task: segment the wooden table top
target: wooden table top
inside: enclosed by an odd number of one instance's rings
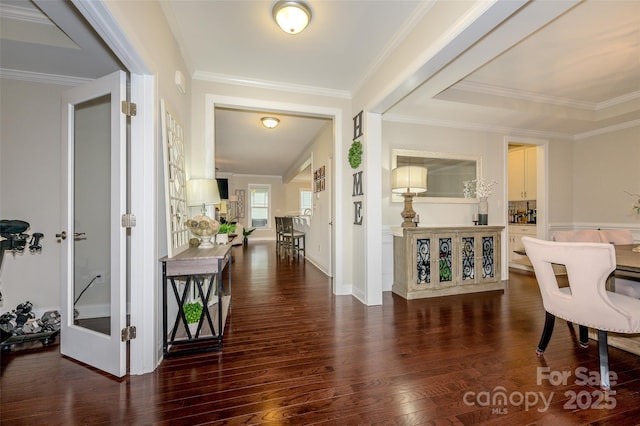
[[[170,258],[166,256],[160,259],[164,266],[164,271],[166,276],[174,276],[195,275],[220,273],[224,269],[230,258],[230,251],[232,246],[229,242],[228,244],[218,244],[211,248],[189,248],[178,254]]]
[[[635,252],[631,250],[636,247],[640,247],[638,244],[633,244],[629,245],[615,245],[616,256],[617,270],[638,273],[640,273],[640,252]]]
[[[215,244],[213,248],[203,248],[191,247],[172,257],[165,256],[159,260],[162,262],[166,262],[186,260],[193,260],[198,259],[202,260],[209,259],[216,259],[223,258],[228,254],[231,249],[232,245],[230,244]]]

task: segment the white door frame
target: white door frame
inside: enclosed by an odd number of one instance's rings
[[[535,146],[537,150],[537,155],[536,168],[537,174],[536,179],[537,183],[536,204],[538,210],[536,224],[537,234],[537,238],[544,239],[548,239],[549,217],[548,200],[549,160],[548,156],[549,150],[549,140],[528,137],[510,136],[503,137],[503,151],[504,165],[503,169],[504,195],[504,208],[501,214],[503,215],[503,222],[508,226],[505,226],[505,236],[502,240],[503,249],[502,253],[503,265],[502,277],[508,277],[509,267],[508,237],[509,223],[507,213],[509,204],[508,171],[508,150],[509,144],[518,144]]]
[[[299,104],[264,100],[258,99],[205,94],[205,108],[204,130],[206,146],[215,148],[215,107],[223,107],[257,109],[295,113],[305,113],[333,118],[333,157],[343,152],[343,138],[342,134],[343,124],[343,112],[338,108],[322,107],[313,105]],[[332,265],[333,279],[333,293],[337,295],[351,294],[351,286],[346,285],[344,274],[344,248],[342,244],[333,244],[334,257],[335,261]],[[341,161],[334,163],[333,178],[333,213],[343,211],[343,176],[344,172]],[[336,242],[336,235],[344,235],[345,223],[334,216],[330,219],[333,223],[332,229],[333,235],[331,240]]]

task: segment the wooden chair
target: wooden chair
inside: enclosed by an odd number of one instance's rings
[[[283,250],[292,257],[295,255],[299,257],[300,253],[301,252],[305,253],[305,233],[297,230],[294,227],[294,222],[292,217],[281,217],[281,234],[280,249]]]
[[[275,217],[276,231],[276,252],[278,252],[279,253],[282,248],[283,238],[283,230],[282,221],[283,217]]]

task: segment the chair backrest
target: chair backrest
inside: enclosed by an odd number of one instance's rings
[[[617,303],[619,298],[631,299],[624,296],[610,293],[605,289],[605,283],[609,275],[616,267],[615,247],[607,243],[583,243],[547,241],[528,237],[522,237],[523,244],[534,269],[541,293],[545,310],[554,315],[569,321],[603,330],[611,330],[622,331],[637,328],[638,312],[630,312],[626,303],[622,306],[612,301],[614,297]],[[553,263],[566,266],[569,283],[569,287],[560,288],[552,267]],[[632,299],[635,309],[640,307],[640,301]]]
[[[595,229],[591,230],[581,230],[559,231],[554,232],[553,237],[553,241],[564,242],[588,242],[597,243],[602,242],[600,235],[598,230]]]
[[[553,240],[560,242],[591,242],[596,243],[598,242],[616,244],[633,244],[634,240],[632,232],[630,230],[622,229],[608,230],[586,229],[581,230],[557,231],[553,233]]]
[[[294,231],[293,221],[293,217],[282,217],[281,220],[281,232],[286,235],[292,235]]]
[[[276,233],[278,234],[282,233],[282,217],[275,217],[276,229]]]
[[[629,244],[633,244],[634,240],[632,232],[630,230],[619,229],[615,230],[601,230],[599,231],[602,243],[609,243],[619,245]]]

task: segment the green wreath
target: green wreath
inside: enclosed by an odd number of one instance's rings
[[[354,140],[349,150],[348,158],[350,166],[354,169],[360,166],[362,159],[362,144],[358,141]]]

